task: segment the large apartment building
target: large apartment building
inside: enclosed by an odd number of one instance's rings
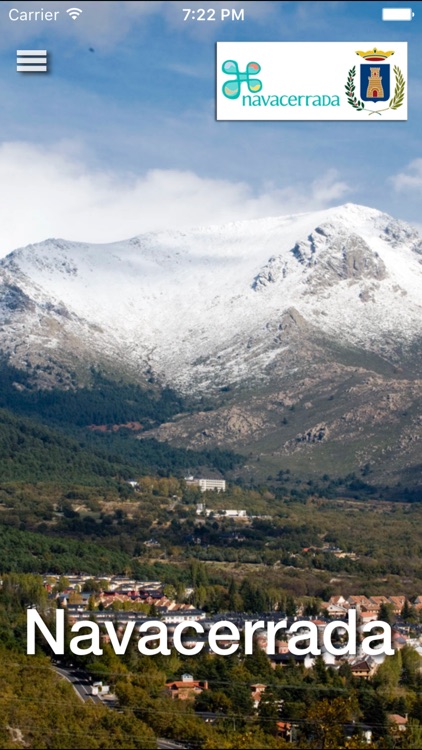
[[[198,478],[190,477],[186,477],[185,479],[187,486],[194,486],[199,487],[202,492],[208,491],[212,491],[223,492],[226,490],[226,481],[221,479]]]

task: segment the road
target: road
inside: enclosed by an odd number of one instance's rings
[[[58,674],[71,683],[75,691],[80,699],[85,702],[89,700],[100,705],[102,702],[98,695],[91,695],[91,683],[88,677],[75,670],[54,665],[54,669]]]
[[[100,697],[96,695],[92,695],[90,691],[92,684],[87,675],[80,671],[53,665],[54,670],[62,677],[71,683],[79,698],[84,702],[92,701],[97,704],[108,705],[103,702]],[[184,750],[184,746],[182,744],[163,738],[157,738],[157,746],[158,750]]]

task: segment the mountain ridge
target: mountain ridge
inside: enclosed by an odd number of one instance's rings
[[[152,437],[177,447],[205,450],[234,449],[246,456],[242,477],[276,475],[282,466],[302,476],[325,473],[337,476],[364,469],[374,483],[419,482],[422,386],[420,367],[422,335],[422,239],[414,228],[374,209],[348,204],[335,208],[298,216],[276,217],[182,231],[152,233],[107,246],[52,240],[16,250],[0,262],[0,348],[11,365],[28,373],[24,386],[17,381],[14,388],[63,389],[95,388],[94,370],[115,383],[132,382],[147,391],[168,388],[190,401],[189,410],[160,425],[148,425],[136,438]],[[135,408],[130,418],[140,420]]]
[[[222,387],[250,380],[261,381],[273,377],[275,363],[279,372],[294,367],[291,349],[300,346],[301,339],[330,339],[399,361],[402,347],[409,349],[421,333],[419,292],[422,275],[422,238],[409,226],[374,209],[349,204],[309,214],[238,222],[183,231],[150,233],[124,242],[101,245],[50,240],[15,250],[0,262],[0,346],[16,366],[34,367],[49,359],[54,370],[66,372],[74,363],[88,361],[108,369],[124,369],[130,378],[153,379],[187,393],[216,391]]]

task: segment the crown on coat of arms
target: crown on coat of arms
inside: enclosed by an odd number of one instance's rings
[[[360,56],[369,62],[379,62],[384,60],[394,54],[394,51],[385,52],[376,48],[371,49],[366,52],[360,51],[356,51],[356,54]]]

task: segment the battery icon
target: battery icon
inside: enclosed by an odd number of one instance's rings
[[[411,8],[382,8],[382,21],[411,21],[415,14]]]

